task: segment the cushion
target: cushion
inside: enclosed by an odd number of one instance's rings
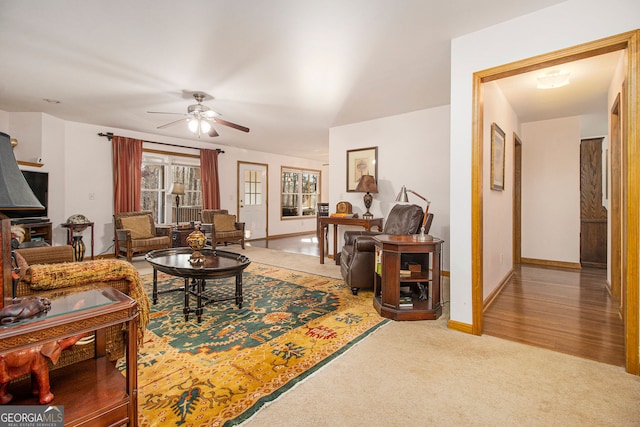
[[[235,221],[235,215],[215,214],[214,217],[214,225],[216,232],[234,231],[236,230],[235,225],[236,219]]]
[[[136,216],[126,217],[121,218],[122,225],[124,229],[128,229],[131,231],[131,235],[132,239],[140,239],[149,238],[153,237],[150,224],[149,217],[145,215]]]

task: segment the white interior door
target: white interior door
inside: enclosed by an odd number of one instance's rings
[[[268,234],[267,226],[268,222],[268,198],[267,165],[256,163],[238,162],[238,180],[239,222],[245,222],[245,238],[249,240],[256,239],[266,238]]]

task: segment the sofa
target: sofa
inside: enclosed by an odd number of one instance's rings
[[[421,226],[423,218],[423,209],[416,205],[395,205],[390,212],[384,226],[382,232],[370,231],[345,231],[344,236],[344,244],[339,254],[341,271],[342,276],[354,295],[358,293],[359,289],[366,289],[373,288],[374,278],[375,246],[374,236],[381,234],[401,235],[416,234]],[[425,233],[428,233],[434,214],[429,214],[425,228]]]
[[[58,289],[93,284],[111,287],[120,291],[137,301],[139,314],[139,339],[140,344],[149,318],[149,302],[137,271],[128,261],[111,259],[77,262],[73,261],[74,255],[73,248],[69,245],[59,246],[26,248],[15,250],[19,271],[16,297],[44,296]],[[121,325],[115,325],[95,333],[96,340],[93,335],[83,340],[72,348],[63,352],[57,364],[50,369],[55,369],[101,355],[114,363],[125,355],[125,337]]]

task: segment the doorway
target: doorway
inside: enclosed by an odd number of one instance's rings
[[[611,245],[620,245],[622,256],[622,289],[626,290],[622,297],[625,311],[625,365],[627,372],[639,375],[640,371],[638,350],[639,344],[638,306],[640,273],[640,232],[637,221],[640,213],[640,184],[637,179],[626,178],[640,176],[640,115],[636,103],[640,90],[636,66],[640,56],[639,42],[640,31],[634,31],[593,42],[475,73],[473,77],[473,88],[472,147],[472,264],[472,319],[471,332],[480,336],[483,331],[483,210],[483,169],[482,154],[484,146],[483,131],[483,84],[505,77],[616,51],[624,50],[627,56],[626,69],[628,95],[623,98],[622,109],[625,114],[622,121],[625,125],[626,135],[622,138],[624,168],[621,172],[620,188],[623,200],[620,212],[612,212],[612,221],[621,220],[621,226],[626,230],[621,241],[612,241]],[[613,275],[621,272],[612,271]],[[636,222],[628,222],[631,218]]]
[[[245,222],[245,240],[265,239],[268,235],[268,164],[246,162],[238,161],[238,183],[237,187],[238,191],[238,222]]]

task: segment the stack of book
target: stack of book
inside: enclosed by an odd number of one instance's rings
[[[399,302],[398,307],[402,309],[411,308],[413,308],[412,296],[405,296],[401,295],[399,298]]]

